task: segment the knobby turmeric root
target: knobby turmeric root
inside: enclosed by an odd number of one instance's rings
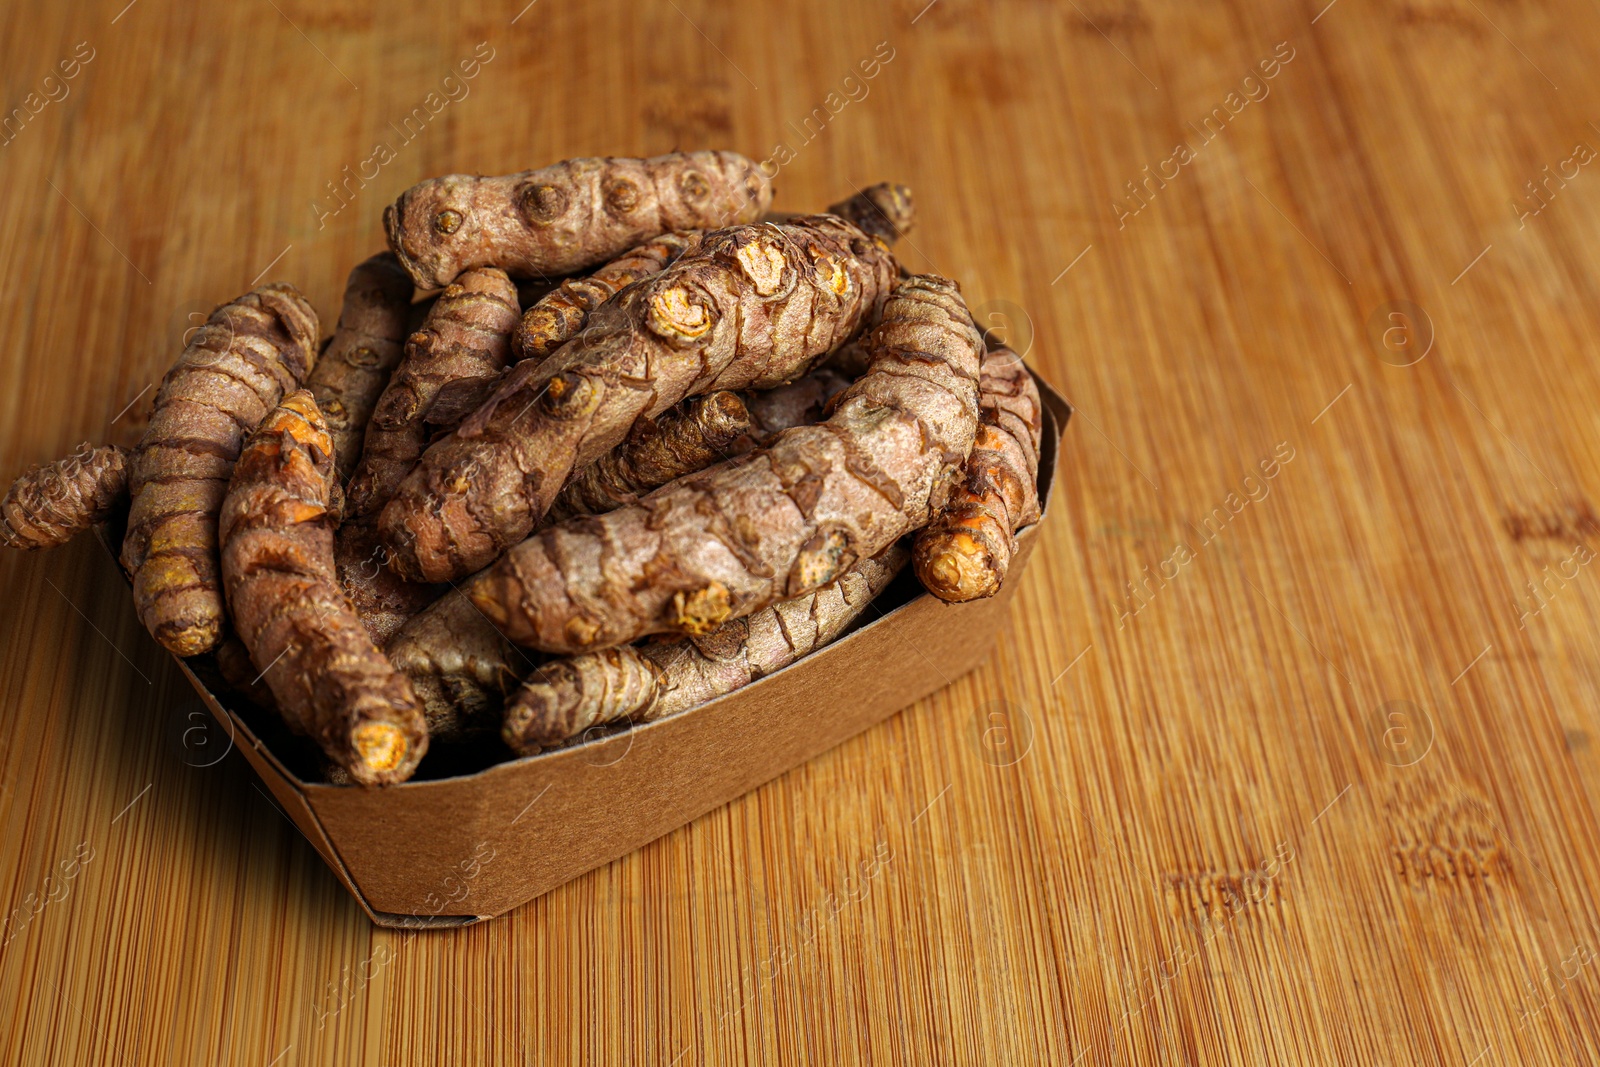
[[[787,223],[740,226],[712,233],[670,268],[623,291],[595,312],[588,327],[545,361],[518,363],[487,402],[452,435],[433,444],[384,510],[379,527],[401,573],[414,580],[458,579],[482,568],[534,529],[570,475],[616,446],[641,417],[654,418],[686,397],[721,389],[768,388],[788,382],[853,335],[876,311],[893,283],[896,266],[885,245],[835,216],[808,216]]]
[[[475,735],[492,734],[498,726],[506,697],[535,666],[530,654],[510,644],[460,591],[451,591],[408,621],[385,648],[394,667],[407,675],[425,710],[430,738],[442,741],[459,741]]]
[[[94,447],[85,441],[73,455],[42,465],[35,465],[13,482],[0,504],[0,546],[21,549],[39,549],[63,544],[80,531],[106,519],[128,496],[127,452],[115,446]]]
[[[425,451],[431,431],[425,419],[443,389],[493,379],[510,361],[510,336],[519,319],[515,286],[504,271],[495,268],[469,269],[439,297],[421,328],[407,339],[403,357],[378,400],[366,430],[363,452],[348,494],[352,516],[376,515]]]
[[[549,528],[520,544],[465,589],[508,639],[549,652],[572,653],[596,650],[658,632],[700,634],[775,602],[809,593],[928,521],[943,505],[976,433],[978,380],[983,344],[955,283],[929,275],[909,278],[894,289],[872,338],[873,359],[867,374],[844,392],[828,422],[787,430],[770,446],[663,488],[637,504]]]
[[[891,244],[911,231],[915,222],[914,205],[910,188],[897,183],[881,183],[867,188],[848,199],[829,207],[827,212],[849,220],[864,232]]]
[[[422,709],[405,676],[394,669],[370,639],[336,579],[333,554],[335,516],[329,510],[335,475],[332,439],[309,391],[299,390],[288,395],[252,436],[236,464],[219,520],[223,577],[234,624],[290,728],[310,736],[361,785],[392,784],[410,777],[429,742]]]
[[[682,476],[699,471],[730,456],[736,443],[752,431],[752,421],[744,400],[736,393],[721,391],[692,398],[656,419],[641,419],[616,449],[575,474],[553,504],[545,519],[551,523],[575,516],[603,513],[634,502],[647,493]]]
[[[130,466],[131,509],[120,560],[132,579],[136,613],[159,643],[179,657],[211,651],[223,635],[226,619],[218,567],[217,516],[244,438],[278,403],[284,393],[297,388],[315,364],[318,332],[316,312],[295,288],[285,283],[270,283],[216,309],[163,379],[150,420]]]
[[[798,599],[781,602],[701,636],[620,647],[548,662],[522,686],[506,709],[502,737],[518,755],[527,756],[581,734],[593,726],[623,720],[647,722],[685,711],[759,680],[832,641],[852,622],[903,567],[909,554],[897,544],[862,562],[829,584]]]
[[[1040,508],[1037,490],[1038,455],[1042,428],[1041,404],[1036,384],[1019,356],[1000,347],[984,356],[980,382],[980,420],[974,445],[948,503],[916,536],[913,553],[915,570],[925,587],[942,601],[961,602],[995,595],[1003,582],[1014,547],[1016,530],[1039,519]]]
[[[572,273],[606,261],[647,239],[671,231],[708,229],[756,220],[771,203],[771,184],[754,161],[732,152],[694,152],[640,159],[581,158],[502,177],[454,175],[427,180],[407,190],[383,215],[391,248],[420,290],[438,289],[472,267],[498,266],[519,277]]]
[[[306,381],[333,436],[340,482],[347,483],[353,474],[361,453],[365,431],[373,410],[402,354],[413,286],[392,253],[379,253],[358,264],[350,273],[336,330]]]
[[[628,285],[664,270],[684,254],[701,237],[698,232],[664,234],[626,252],[586,276],[565,280],[525,311],[513,337],[513,347],[517,360],[544,359],[581,330],[594,310]]]

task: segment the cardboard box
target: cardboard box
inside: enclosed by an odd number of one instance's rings
[[[837,641],[754,684],[684,713],[642,726],[618,728],[585,743],[460,774],[375,790],[310,782],[316,764],[305,756],[307,743],[223,686],[208,655],[178,662],[204,702],[276,800],[377,924],[397,928],[454,927],[502,914],[568,881],[652,841],[866,729],[984,662],[1008,617],[1009,605],[1038,537],[1038,524],[1021,532],[1007,583],[996,597],[963,605],[948,605],[919,590],[909,570],[879,596],[857,627]],[[1038,483],[1047,522],[1058,448],[1071,408],[1041,380],[1045,416]],[[108,548],[121,544],[116,529],[101,532]]]

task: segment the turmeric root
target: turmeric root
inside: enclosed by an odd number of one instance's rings
[[[955,284],[930,275],[908,278],[894,289],[872,338],[873,361],[867,374],[844,392],[828,422],[786,430],[772,445],[657,491],[641,502],[599,516],[566,522],[528,538],[465,588],[471,598],[510,640],[554,653],[593,651],[657,632],[700,634],[775,602],[809,593],[928,521],[941,506],[975,439],[981,340]]]
[[[756,220],[771,202],[771,184],[752,160],[732,152],[694,152],[640,159],[581,158],[502,177],[452,175],[428,180],[408,189],[383,215],[390,246],[419,289],[438,289],[472,267],[499,266],[520,277],[571,273],[604,262],[647,239],[671,231],[706,229]]]
[[[556,522],[573,516],[603,513],[635,501],[641,496],[684,475],[698,471],[729,457],[734,444],[753,429],[745,402],[736,393],[721,391],[690,399],[656,419],[644,419],[635,424],[627,439],[610,453],[574,475],[556,499],[545,519]]]
[[[426,449],[430,431],[424,420],[442,388],[455,383],[493,378],[510,360],[510,335],[518,320],[515,287],[505,272],[496,268],[469,269],[439,297],[421,329],[407,338],[404,355],[377,403],[365,435],[364,449],[348,494],[352,517],[377,514]]]
[[[333,438],[341,484],[349,481],[359,460],[367,423],[392,371],[402,357],[413,286],[391,253],[380,253],[358,264],[349,275],[337,328],[306,382],[327,422]]]
[[[897,544],[860,563],[828,585],[795,600],[784,601],[704,635],[614,648],[548,663],[522,686],[506,710],[502,735],[511,748],[523,757],[582,733],[594,726],[625,719],[644,723],[685,711],[761,679],[835,639],[904,566],[909,554]]]
[[[223,577],[235,627],[271,691],[288,726],[315,739],[326,754],[362,785],[390,784],[408,779],[427,748],[428,739],[422,710],[405,676],[394,670],[368,636],[336,579],[333,555],[333,516],[328,509],[335,476],[332,439],[309,391],[297,390],[286,397],[251,437],[235,467],[219,520]]]
[[[594,310],[628,285],[664,270],[684,254],[701,235],[692,233],[666,233],[628,251],[586,276],[566,280],[525,311],[513,337],[513,347],[517,360],[544,359],[581,330]]]
[[[985,355],[980,378],[980,420],[974,445],[947,505],[916,535],[913,556],[916,573],[926,588],[943,601],[960,602],[991,596],[998,591],[1007,571],[1017,530],[1039,518],[1040,509],[1036,484],[1041,427],[1041,403],[1035,382],[1018,355],[1001,347]]]
[[[105,519],[128,495],[127,452],[115,446],[94,447],[85,441],[74,454],[45,465],[35,465],[13,482],[0,504],[0,546],[21,549],[39,549],[63,544],[80,531]]]
[[[318,329],[315,311],[292,285],[272,282],[216,309],[163,379],[149,423],[130,465],[131,509],[120,561],[132,578],[136,611],[149,632],[174,655],[191,656],[213,649],[224,633],[225,615],[218,564],[217,516],[245,436],[276,406],[284,393],[298,387],[315,363]]]
[[[534,665],[528,654],[509,643],[460,591],[451,591],[408,621],[386,647],[386,654],[395,667],[407,675],[425,710],[430,738],[442,741],[453,741],[496,730],[506,697]]]
[[[891,244],[909,232],[914,226],[915,214],[911,191],[907,186],[894,183],[881,183],[867,188],[848,199],[828,207],[828,213],[847,219],[864,232]]]
[[[720,389],[771,388],[806,372],[817,359],[851,337],[886,298],[897,268],[885,245],[834,216],[809,216],[788,223],[741,226],[711,233],[667,270],[628,288],[594,312],[589,327],[541,364],[527,361],[515,365],[491,398],[454,433],[431,447],[382,513],[380,528],[402,574],[415,580],[458,579],[482,568],[535,528],[573,469],[580,469],[617,445],[641,417],[654,418],[686,397]]]

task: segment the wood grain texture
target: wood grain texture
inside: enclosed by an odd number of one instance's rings
[[[1599,570],[1600,417],[1600,168],[1573,162],[1576,145],[1600,145],[1600,20],[1579,0],[1227,0],[955,0],[769,5],[547,1],[377,9],[345,3],[14,3],[0,33],[5,108],[18,107],[82,41],[95,57],[0,148],[0,470],[7,475],[89,439],[129,440],[193,313],[276,276],[299,283],[331,324],[347,269],[381,245],[380,208],[414,180],[455,170],[505,172],[576,155],[726,146],[760,157],[787,143],[775,208],[814,209],[876,179],[912,183],[922,222],[903,250],[910,268],[945,272],[1078,408],[1059,470],[1059,521],[1023,576],[1011,636],[985,667],[830,754],[498,922],[447,934],[374,930],[231,753],[216,763],[182,676],[138,627],[123,584],[90,538],[45,555],[0,558],[0,906],[19,915],[0,954],[0,1059],[7,1063],[574,1063],[1575,1064],[1600,1057]],[[483,41],[494,55],[450,103],[444,78]],[[396,152],[363,186],[348,180],[381,140]],[[856,71],[882,41],[894,54],[869,82]]]

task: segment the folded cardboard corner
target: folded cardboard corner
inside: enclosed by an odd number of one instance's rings
[[[637,849],[872,726],[986,661],[1008,615],[1008,608],[1044,522],[1048,521],[1060,441],[1072,408],[1041,379],[1045,419],[1038,475],[1043,514],[1039,522],[1021,532],[1007,581],[996,597],[952,606],[918,590],[901,593],[900,602],[868,609],[869,620],[829,645],[756,683],[676,716],[607,733],[584,743],[493,765],[476,772],[377,789],[337,786],[304,780],[252,730],[240,699],[218,682],[206,656],[179,663],[203,701],[283,809],[378,926],[405,928],[456,927],[503,914],[563,883]]]

